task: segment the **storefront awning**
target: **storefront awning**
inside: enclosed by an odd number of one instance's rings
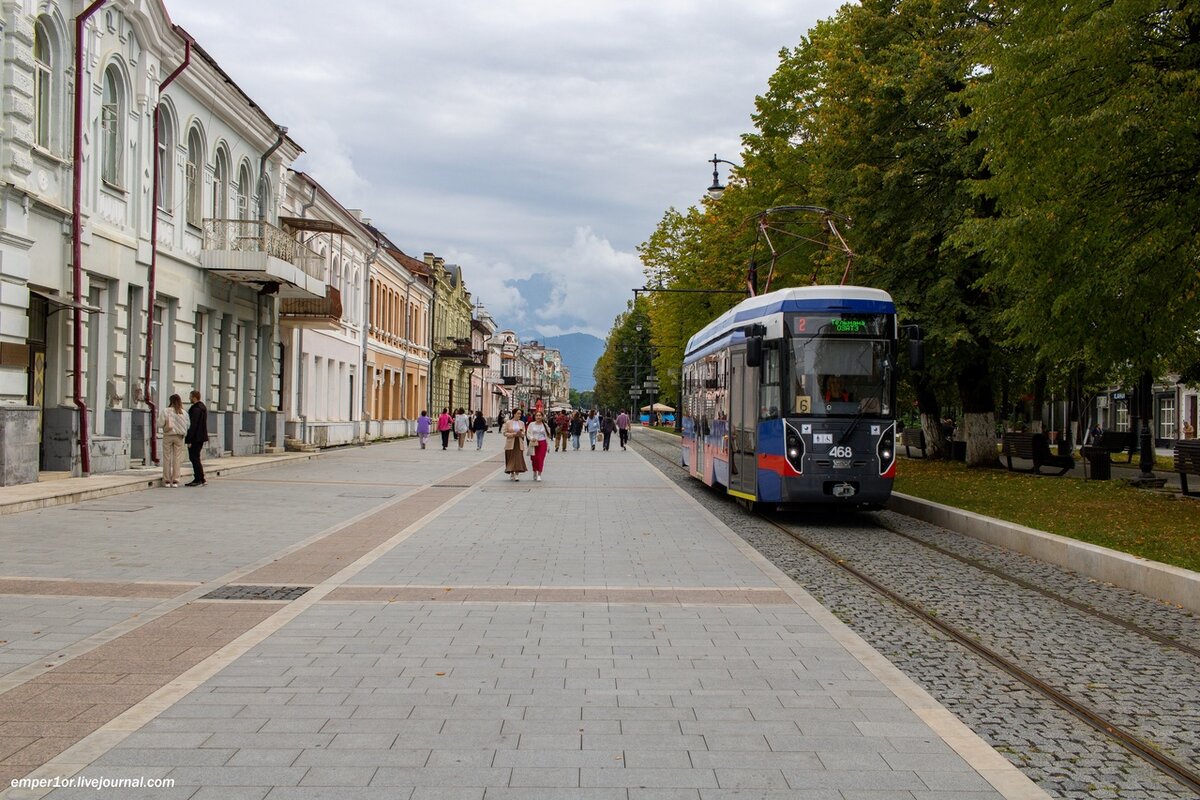
[[[35,295],[44,299],[55,308],[48,313],[52,314],[65,309],[76,309],[88,313],[104,313],[101,308],[74,301],[72,298],[51,294],[36,290],[30,289],[30,294]]]

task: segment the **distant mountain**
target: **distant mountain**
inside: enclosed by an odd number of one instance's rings
[[[604,340],[588,334],[580,333],[571,333],[558,336],[547,337],[539,339],[546,347],[557,349],[561,352],[563,359],[571,374],[570,388],[580,391],[587,391],[594,388],[593,368],[604,350]]]

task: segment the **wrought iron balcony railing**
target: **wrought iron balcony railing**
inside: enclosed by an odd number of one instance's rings
[[[321,256],[280,229],[265,221],[233,219],[205,219],[203,249],[210,251],[225,251],[262,253],[294,265],[310,277],[321,281],[325,280],[326,266]]]

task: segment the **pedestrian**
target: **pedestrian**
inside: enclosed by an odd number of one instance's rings
[[[560,410],[555,419],[555,451],[558,452],[561,444],[561,449],[564,453],[567,449],[570,424],[570,418],[565,412]]]
[[[616,426],[611,414],[611,412],[606,413],[600,425],[600,430],[603,441],[603,450],[608,452],[610,445],[611,434],[616,430]]]
[[[585,426],[589,436],[590,442],[591,450],[595,451],[597,442],[597,436],[600,431],[601,421],[595,409],[590,409]]]
[[[575,411],[572,416],[569,429],[573,450],[577,451],[580,450],[580,439],[583,431],[584,423],[584,417],[580,411]]]
[[[189,428],[189,419],[182,406],[181,396],[174,394],[169,399],[169,404],[163,411],[160,427],[162,431],[163,449],[162,463],[163,475],[163,486],[178,488],[185,437]]]
[[[502,410],[498,412],[496,420],[497,428],[497,433],[503,433],[505,419],[506,419],[504,412]]]
[[[453,426],[453,418],[450,416],[448,408],[443,408],[437,423],[437,428],[441,436],[442,442],[442,449],[447,451],[448,447],[450,434]]]
[[[626,411],[622,410],[618,415],[615,421],[615,424],[619,434],[620,445],[622,450],[626,450],[629,437],[630,418]]]
[[[202,452],[208,441],[207,418],[207,408],[201,401],[200,391],[192,390],[189,397],[192,404],[188,410],[189,425],[185,439],[193,472],[193,480],[187,486],[193,487],[207,485],[201,460]]]
[[[519,474],[527,470],[525,463],[524,453],[526,445],[526,430],[525,425],[518,415],[514,414],[505,424],[504,430],[505,442],[505,470],[513,481],[519,481]]]
[[[417,421],[416,430],[420,444],[420,449],[426,449],[427,442],[429,437],[431,426],[431,420],[426,410],[422,410]]]
[[[535,481],[540,482],[549,443],[549,428],[546,422],[544,412],[538,411],[535,415],[534,421],[527,426],[527,436],[531,449],[530,457]]]
[[[456,410],[454,419],[453,428],[458,444],[458,449],[462,450],[465,446],[467,436],[471,428],[471,421],[465,409],[461,407]]]
[[[475,433],[477,445],[477,450],[481,450],[484,439],[484,435],[488,429],[488,424],[481,410],[477,410],[476,415],[472,424],[472,429]]]
[[[547,428],[550,440],[556,440],[557,422],[556,414],[548,413],[544,417]]]

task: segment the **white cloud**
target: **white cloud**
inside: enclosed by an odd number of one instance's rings
[[[165,0],[174,21],[184,26],[247,93],[307,151],[302,165],[347,207],[360,208],[409,253],[435,252],[464,267],[468,286],[502,326],[537,328],[544,336],[580,329],[603,336],[643,280],[634,247],[648,237],[669,205],[684,208],[698,202],[711,172],[705,161],[714,153],[736,161],[741,134],[750,129],[754,102],[777,65],[777,50],[796,45],[817,20],[834,13],[842,0],[768,0],[746,5],[714,0],[608,0],[603,3],[521,0],[510,2],[371,3],[353,0],[333,6],[316,0]]]

